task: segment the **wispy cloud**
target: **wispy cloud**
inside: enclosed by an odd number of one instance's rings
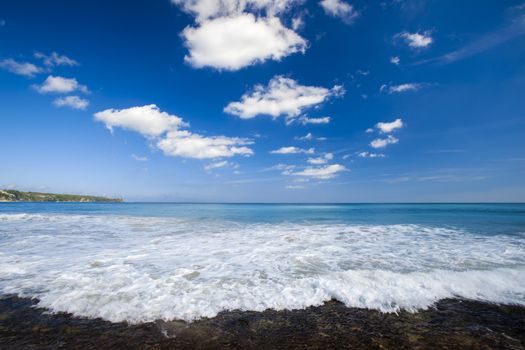
[[[322,165],[327,163],[331,160],[333,159],[333,153],[327,153],[322,156],[313,158],[310,158],[306,161],[310,164],[315,165]]]
[[[269,152],[272,154],[298,154],[302,153],[307,154],[312,154],[316,153],[314,148],[304,149],[293,146],[289,146],[287,147],[282,147],[278,149]]]
[[[440,56],[433,58],[416,62],[415,65],[423,64],[427,63],[448,64],[468,58],[477,55],[494,48],[504,43],[522,36],[525,35],[525,15],[522,14],[512,20],[510,24],[500,29],[490,33],[488,33],[474,40],[462,47],[456,50]]]
[[[303,116],[299,118],[299,122],[303,124],[303,125],[310,124],[318,125],[321,124],[326,124],[330,123],[331,119],[330,117],[322,117],[312,118],[304,116]]]
[[[384,148],[389,145],[398,143],[399,139],[391,135],[388,135],[388,137],[383,139],[379,138],[374,140],[370,143],[371,147],[376,148]]]
[[[417,91],[425,87],[428,84],[420,83],[406,83],[402,84],[396,85],[383,84],[380,88],[380,92],[384,92],[385,91],[391,94],[401,93],[413,91]]]
[[[324,180],[334,178],[338,173],[349,170],[341,164],[333,164],[319,167],[308,167],[300,171],[292,172],[287,172],[283,174],[287,175],[298,176],[302,177],[318,179]]]
[[[0,60],[0,69],[3,69],[15,74],[24,76],[29,77],[33,77],[37,74],[43,72],[41,68],[31,63],[25,62],[18,62],[10,58],[6,59]]]
[[[303,185],[289,185],[285,186],[286,189],[290,189],[295,190],[305,189],[306,187]]]
[[[41,59],[45,65],[49,67],[60,66],[78,66],[79,64],[78,62],[64,55],[61,55],[55,52],[50,53],[52,54],[47,55],[43,53],[39,52],[34,53],[35,58]]]
[[[219,161],[210,163],[205,166],[204,169],[208,171],[214,169],[216,169],[228,167],[236,167],[236,164],[225,160],[221,161]]]
[[[58,98],[53,101],[53,104],[58,107],[63,107],[67,106],[78,110],[84,110],[88,107],[89,103],[90,102],[86,99],[82,98],[81,97],[72,95],[73,96],[67,96]]]
[[[395,65],[399,65],[400,63],[400,58],[397,56],[392,56],[389,61],[391,61],[389,62]]]
[[[323,9],[324,9],[325,13],[331,16],[341,18],[344,22],[348,24],[352,24],[359,15],[359,13],[354,9],[353,5],[341,0],[323,0],[319,3]]]
[[[363,152],[358,153],[358,157],[363,158],[384,158],[385,156],[384,154],[380,153],[372,153],[365,151]]]
[[[146,156],[140,156],[135,154],[131,154],[132,159],[136,160],[137,161],[145,162],[149,160],[148,159]]]
[[[315,136],[310,132],[303,136],[297,136],[293,139],[300,141],[310,141],[314,140],[321,141],[325,141],[326,139],[326,137],[317,137]]]

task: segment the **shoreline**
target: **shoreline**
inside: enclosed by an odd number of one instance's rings
[[[185,349],[258,349],[333,348],[372,349],[376,348],[405,349],[415,348],[426,349],[444,348],[465,349],[497,348],[504,349],[525,349],[525,306],[493,304],[469,300],[453,299],[440,300],[433,308],[416,312],[382,313],[375,310],[350,308],[334,300],[321,305],[298,310],[235,311],[225,311],[212,318],[207,318],[188,323],[181,321],[160,321],[131,325],[78,317],[64,313],[51,314],[44,309],[34,307],[38,300],[13,296],[0,297],[0,349],[36,348],[41,349],[71,348],[84,349],[162,349],[170,348]]]

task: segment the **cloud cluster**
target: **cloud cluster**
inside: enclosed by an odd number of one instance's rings
[[[353,23],[359,14],[352,5],[344,1],[340,0],[323,0],[319,3],[323,9],[324,9],[325,13],[331,16],[341,18],[345,22],[349,24]]]
[[[282,174],[288,176],[295,176],[304,179],[312,178],[313,179],[327,180],[334,177],[339,173],[343,171],[347,171],[348,169],[342,165],[336,164],[327,165],[328,162],[334,159],[333,153],[325,153],[315,157],[311,157],[306,160],[309,166],[301,167],[294,165],[279,164],[269,169],[282,171]],[[315,154],[315,150],[313,148],[307,149],[303,149],[295,147],[283,147],[279,149],[271,152],[270,153],[276,154],[306,154],[311,155]]]
[[[37,51],[34,55],[35,58],[40,59],[45,67],[40,67],[32,63],[26,62],[18,62],[11,58],[0,60],[0,69],[4,69],[12,73],[30,78],[33,78],[35,75],[46,72],[50,74],[55,66],[79,66],[78,62],[64,55],[53,52],[47,55]],[[68,94],[74,92],[89,93],[89,89],[85,85],[79,84],[77,80],[73,78],[66,78],[58,76],[49,75],[42,84],[33,84],[32,88],[38,92],[44,94],[50,93],[63,94]],[[73,95],[57,98],[53,101],[53,105],[60,107],[68,106],[74,109],[81,110],[86,109],[89,104],[89,100]]]
[[[344,94],[343,86],[337,85],[331,88],[301,85],[295,80],[281,76],[275,76],[270,81],[267,86],[260,85],[256,85],[251,92],[247,93],[242,96],[240,101],[229,103],[224,109],[225,112],[239,117],[243,119],[250,119],[262,115],[266,115],[276,118],[280,116],[285,116],[288,120],[292,120],[298,117],[302,112],[308,108],[319,105],[332,96],[340,96]],[[324,119],[311,120],[304,119],[304,123],[310,122],[311,123],[319,122],[324,123],[329,122],[329,117]]]
[[[155,104],[123,109],[108,109],[94,114],[95,120],[102,122],[111,132],[117,127],[138,132],[149,139],[159,149],[165,154],[170,156],[203,159],[213,159],[241,155],[248,156],[253,155],[253,151],[247,146],[254,142],[243,138],[220,136],[205,136],[180,129],[189,127],[188,123],[184,122],[180,117],[161,111]]]
[[[279,60],[294,53],[300,52],[304,53],[308,44],[299,34],[283,25],[278,15],[286,10],[299,0],[171,0],[174,4],[195,17],[196,25],[187,27],[180,33],[189,52],[185,57],[185,61],[197,68],[208,67],[232,71],[269,60]]]
[[[405,125],[401,118],[398,118],[393,121],[389,122],[378,122],[375,127],[379,133],[384,134],[389,134],[386,138],[377,138],[370,142],[370,146],[376,149],[379,148],[384,148],[389,145],[398,143],[399,139],[390,134],[396,131],[402,129]],[[385,155],[379,154],[375,154],[366,152],[362,152],[357,156],[365,158],[373,158],[382,157]],[[370,128],[365,131],[368,133],[374,132],[374,129]]]

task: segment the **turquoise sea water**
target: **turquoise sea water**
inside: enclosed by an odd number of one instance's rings
[[[278,204],[63,203],[0,203],[0,293],[39,298],[41,305],[53,311],[67,311],[77,315],[135,322],[159,319],[193,319],[214,315],[223,310],[295,309],[320,304],[333,297],[352,307],[363,307],[388,312],[404,309],[412,311],[428,307],[442,298],[459,297],[501,303],[525,304],[525,204],[358,204],[302,205]]]
[[[206,219],[228,220],[243,222],[266,223],[293,222],[367,224],[389,225],[394,224],[420,224],[466,228],[489,234],[506,233],[525,233],[525,204],[187,204],[165,203],[0,203],[0,213],[30,213],[102,215],[116,215],[189,218],[197,220]]]

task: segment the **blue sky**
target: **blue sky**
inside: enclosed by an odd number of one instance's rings
[[[134,201],[308,202],[346,202],[525,201],[525,2],[516,1],[438,1],[387,0],[383,1],[297,0],[274,0],[40,1],[10,0],[0,3],[0,187],[57,192],[115,195]]]

